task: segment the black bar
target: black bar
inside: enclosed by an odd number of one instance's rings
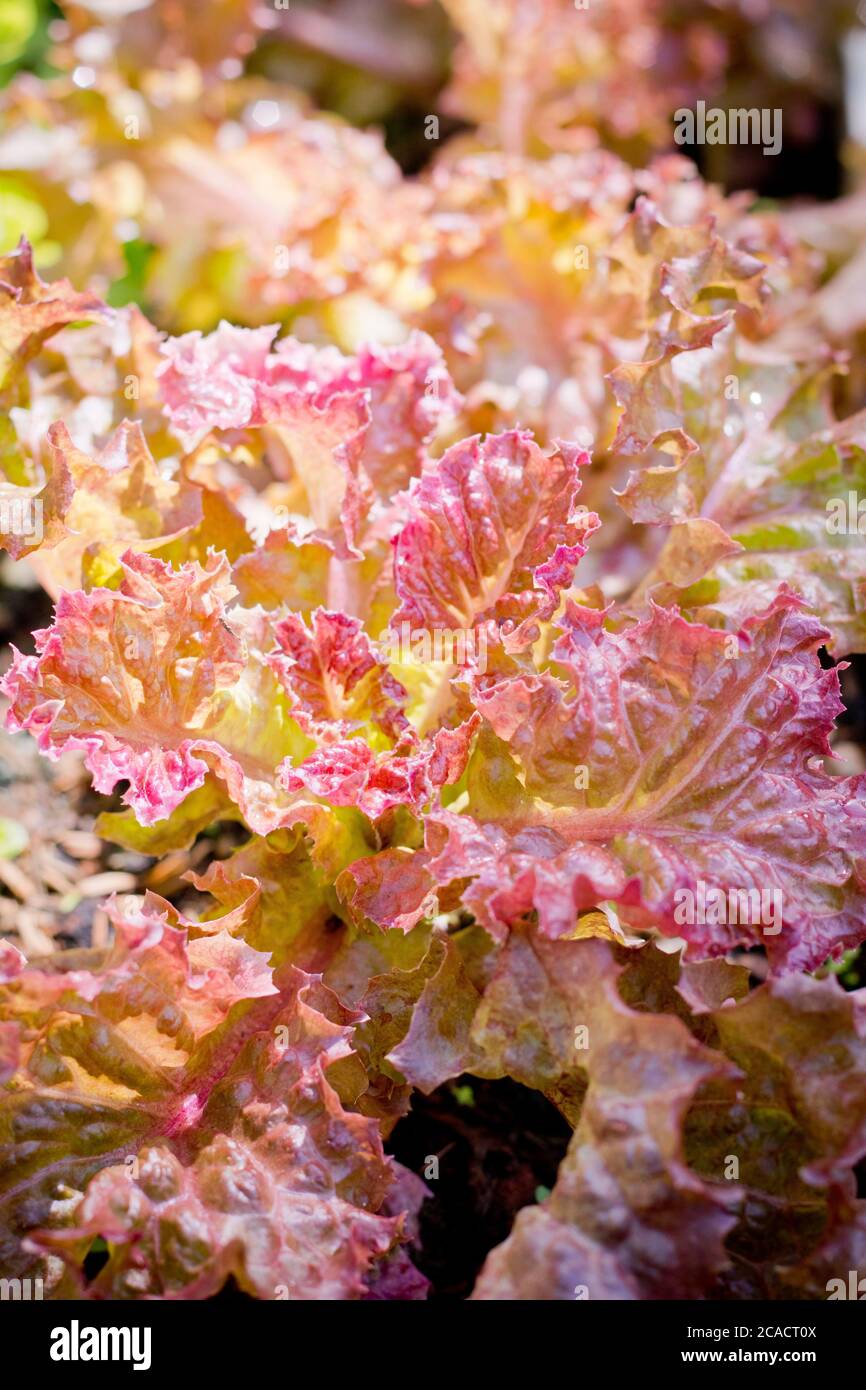
[[[0,1301],[0,1342],[9,1357],[23,1351],[30,1373],[60,1383],[75,1375],[134,1374],[136,1384],[148,1375],[193,1376],[197,1387],[211,1374],[224,1384],[231,1376],[296,1376],[308,1360],[307,1377],[331,1380],[339,1363],[346,1375],[367,1365],[370,1373],[411,1375],[423,1365],[425,1381],[439,1356],[445,1373],[472,1348],[485,1368],[516,1353],[549,1372],[566,1355],[570,1381],[608,1366],[611,1375],[632,1371],[647,1378],[681,1372],[698,1381],[706,1369],[758,1370],[771,1386],[777,1373],[793,1368],[826,1378],[852,1370],[866,1321],[856,1301],[786,1302],[593,1302],[517,1304],[329,1303],[232,1298],[206,1301],[102,1302]],[[93,1349],[106,1359],[88,1359]]]

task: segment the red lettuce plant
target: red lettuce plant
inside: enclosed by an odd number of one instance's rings
[[[509,1077],[548,1096],[575,1131],[554,1189],[487,1258],[475,1298],[821,1297],[834,1270],[856,1267],[866,1237],[852,1169],[866,1151],[863,997],[808,973],[866,939],[866,775],[839,776],[825,766],[840,702],[838,669],[822,667],[819,649],[852,650],[862,633],[863,551],[818,526],[827,498],[863,469],[858,420],[830,424],[816,369],[768,350],[763,263],[703,222],[673,226],[639,204],[611,255],[626,301],[645,305],[638,352],[612,372],[620,419],[605,460],[519,427],[461,438],[468,408],[438,344],[423,332],[349,356],[257,327],[164,339],[138,314],[38,279],[23,246],[0,269],[5,502],[38,509],[39,528],[6,535],[56,597],[55,618],[4,676],[10,728],[29,731],[49,759],[77,749],[100,793],[123,792],[99,826],[114,842],[158,855],[187,845],[219,819],[245,828],[240,849],[191,878],[203,901],[194,918],[156,895],[111,900],[112,945],[85,958],[29,960],[8,943],[2,956],[2,1261],[5,1271],[42,1272],[55,1296],[204,1298],[231,1277],[258,1298],[422,1298],[417,1216],[431,1188],[383,1149],[412,1097],[457,1076]],[[770,977],[753,989],[741,948],[766,952]],[[713,392],[728,378],[745,392],[727,416]],[[620,458],[633,466],[617,505],[608,491]],[[99,1238],[108,1261],[88,1280],[84,1259]]]
[[[55,611],[0,681],[8,725],[52,759],[77,755],[106,804],[96,827],[109,842],[159,859],[200,845],[229,821],[237,848],[197,859],[186,894],[111,897],[109,945],[39,957],[0,942],[0,1274],[42,1277],[52,1297],[205,1299],[231,1280],[257,1299],[426,1298],[425,1204],[436,1204],[436,1172],[397,1163],[395,1129],[413,1104],[459,1076],[511,1081],[544,1095],[573,1132],[553,1189],[523,1210],[479,1271],[475,1299],[816,1298],[866,1259],[866,1219],[855,1172],[866,1155],[866,990],[843,991],[838,965],[866,939],[866,774],[832,756],[846,657],[866,650],[865,450],[862,377],[847,362],[861,335],[862,200],[787,216],[709,187],[669,146],[671,110],[722,81],[726,49],[710,7],[618,0],[584,13],[569,0],[446,0],[459,37],[442,109],[474,125],[438,147],[417,177],[405,177],[376,134],[348,126],[250,64],[264,12],[246,0],[182,7],[153,0],[126,14],[69,0],[48,80],[21,74],[0,97],[0,193],[56,279],[40,278],[27,240],[0,258],[0,544],[34,571]],[[375,69],[375,45],[342,4],[329,24],[312,8],[274,19],[275,37]],[[727,5],[726,33],[752,22]]]

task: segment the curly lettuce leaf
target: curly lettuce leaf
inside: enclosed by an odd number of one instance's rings
[[[864,481],[863,415],[835,422],[830,395],[834,363],[801,364],[769,349],[750,348],[726,330],[704,351],[663,357],[617,368],[610,378],[623,411],[614,448],[642,460],[616,497],[632,521],[672,528],[662,553],[643,578],[641,588],[663,602],[678,601],[696,614],[734,631],[739,617],[766,604],[780,583],[787,583],[827,625],[835,655],[862,650],[866,565],[857,514],[835,525],[832,509],[847,509],[849,496],[859,497]]]
[[[298,615],[290,615],[278,623],[273,632],[280,650],[269,658],[270,665],[291,698],[294,718],[307,733],[338,739],[373,725],[390,741],[397,741],[409,727],[403,709],[408,694],[389,672],[386,663],[379,659],[359,619],[318,607],[312,614],[309,627]]]
[[[203,1298],[218,1291],[229,1275],[258,1298],[361,1298],[375,1263],[400,1240],[403,1216],[378,1214],[396,1177],[373,1122],[344,1109],[325,1073],[350,1054],[351,1026],[362,1016],[344,1008],[317,978],[289,966],[276,978],[263,955],[223,929],[193,938],[167,923],[165,903],[112,909],[117,941],[100,969],[53,974],[36,966],[11,970],[2,994],[2,1016],[17,1027],[21,1041],[20,1067],[3,1103],[5,1225],[11,1260],[26,1267],[38,1253],[58,1254],[71,1265],[81,1297]],[[97,1236],[108,1244],[109,1261],[88,1285],[82,1272],[83,1257]],[[41,1140],[35,1152],[27,1137],[35,1128]]]
[[[406,503],[407,520],[394,539],[395,588],[401,604],[391,620],[394,629],[406,622],[433,633],[438,629],[470,631],[489,619],[508,626],[510,643],[523,646],[538,635],[537,621],[551,617],[586,548],[584,542],[599,525],[597,516],[579,508],[576,501],[580,488],[579,470],[589,462],[586,453],[562,443],[551,455],[542,452],[527,433],[515,430],[498,436],[471,439],[454,446],[410,489]]]
[[[97,790],[109,793],[122,779],[130,782],[123,799],[144,826],[169,816],[212,770],[225,782],[230,796],[254,829],[275,827],[286,804],[277,787],[276,770],[282,757],[307,746],[261,653],[261,631],[238,614],[233,623],[225,610],[234,594],[226,558],[211,554],[205,568],[192,561],[177,571],[153,557],[128,552],[123,561],[123,581],[117,591],[103,589],[60,595],[54,626],[37,635],[37,656],[18,655],[2,686],[11,701],[8,717],[10,728],[27,728],[37,736],[41,750],[54,759],[66,748],[81,749]]]
[[[44,282],[34,270],[32,250],[23,237],[18,248],[0,259],[0,391],[7,400],[23,370],[48,338],[65,326],[100,314],[105,307],[93,293],[77,293],[67,280]]]
[[[462,900],[496,937],[534,911],[543,936],[569,936],[578,912],[614,900],[626,921],[687,939],[692,954],[718,955],[740,944],[761,944],[779,970],[808,969],[865,938],[863,777],[831,777],[822,768],[834,719],[841,709],[838,674],[822,670],[817,654],[826,632],[792,597],[780,595],[766,612],[745,622],[738,639],[681,618],[675,610],[653,608],[645,622],[607,632],[600,613],[571,606],[555,656],[567,680],[552,672],[522,671],[517,663],[474,679],[471,700],[487,725],[468,770],[468,800],[460,813],[448,809],[430,817],[431,872],[440,884],[470,879]]]
[[[473,1295],[477,1299],[640,1299],[712,1297],[755,1298],[827,1297],[830,1278],[862,1249],[864,1203],[856,1199],[852,1169],[866,1151],[862,992],[846,996],[833,979],[785,978],[748,992],[744,967],[726,966],[726,979],[713,961],[687,966],[651,946],[626,954],[598,941],[550,942],[519,932],[503,947],[471,1028],[471,1040],[483,1059],[485,1048],[506,1071],[540,1088],[569,1085],[578,1098],[575,1133],[549,1199],[519,1213],[510,1237],[489,1255]]]

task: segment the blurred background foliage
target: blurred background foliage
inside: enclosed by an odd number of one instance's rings
[[[413,264],[423,255],[422,196],[462,153],[489,152],[541,161],[601,145],[636,169],[676,147],[693,158],[704,177],[728,192],[746,189],[769,207],[799,199],[830,200],[858,187],[865,160],[846,113],[844,59],[852,35],[866,36],[853,0],[579,0],[240,0],[2,0],[0,10],[0,248],[9,249],[22,235],[32,242],[39,273],[89,285],[116,306],[135,302],[163,329],[209,329],[223,316],[239,323],[282,322],[300,336],[355,346],[361,320],[367,333],[389,340],[389,317],[406,311]],[[781,108],[785,141],[777,158],[750,144],[675,147],[672,111],[699,98],[709,105]],[[799,229],[835,269],[864,239],[865,209],[858,204]],[[291,246],[292,276],[273,271],[274,247]]]
[[[48,29],[51,21],[60,18],[60,12],[53,0],[4,0],[0,10],[0,86],[5,86],[17,70],[25,68],[45,77],[52,71],[46,57],[50,44]]]

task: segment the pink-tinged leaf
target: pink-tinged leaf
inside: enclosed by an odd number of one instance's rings
[[[394,346],[363,345],[354,357],[343,357],[332,349],[314,350],[292,338],[279,341],[269,366],[269,416],[279,409],[280,397],[287,387],[289,396],[302,389],[321,407],[338,395],[364,393],[369,406],[369,425],[364,434],[361,463],[377,497],[387,503],[419,473],[426,459],[426,447],[443,420],[456,414],[461,402],[448,373],[441,350],[428,335],[415,331],[402,344]]]
[[[404,1184],[392,1196],[392,1211],[378,1214],[400,1174],[385,1157],[375,1122],[345,1110],[325,1072],[351,1054],[351,1029],[364,1015],[344,1008],[319,979],[289,966],[275,979],[262,954],[224,932],[188,940],[187,932],[171,927],[154,903],[110,908],[118,934],[103,968],[65,973],[26,967],[0,994],[0,1018],[19,1024],[22,1040],[20,1067],[4,1098],[4,1216],[10,1268],[26,1268],[37,1250],[67,1259],[83,1297],[203,1298],[217,1292],[230,1275],[248,1292],[261,1298],[319,1299],[364,1297],[376,1261],[390,1252],[417,1208],[417,1195]],[[96,1236],[109,1242],[111,1259],[90,1284],[84,1281],[82,1258]],[[408,1296],[418,1296],[403,1265],[392,1275]],[[27,1136],[39,1131],[36,1162]],[[68,1200],[56,1201],[60,1183]]]
[[[570,585],[577,562],[585,552],[584,541],[599,525],[596,515],[579,510],[576,499],[580,489],[579,469],[588,463],[588,455],[565,443],[547,456],[525,432],[512,431],[502,435],[472,438],[452,447],[411,486],[406,503],[407,521],[394,539],[395,585],[401,604],[391,623],[394,627],[405,621],[424,631],[470,631],[489,618],[509,625],[512,645],[526,645],[537,633],[537,620],[548,618],[555,611],[562,591]]]
[[[827,408],[814,381],[791,400],[774,420],[770,443],[761,433],[746,440],[720,475],[713,507],[734,540],[736,551],[707,557],[704,570],[677,578],[666,561],[681,527],[675,529],[649,582],[661,581],[660,594],[671,593],[679,603],[716,624],[721,620],[728,629],[736,625],[738,613],[753,611],[784,581],[796,591],[830,631],[828,646],[835,656],[866,649],[866,549],[861,531],[866,525],[856,508],[866,482],[866,415],[862,412],[830,427],[822,427]],[[666,582],[696,587],[677,593]],[[803,440],[801,431],[817,427],[817,432]],[[698,525],[716,525],[704,517]],[[761,466],[761,454],[771,462]]]
[[[29,486],[11,486],[0,483],[0,550],[7,551],[13,560],[20,559],[37,551],[43,542],[45,517],[43,489],[40,484]],[[48,517],[49,525],[55,521],[55,515],[49,510]]]
[[[507,1074],[546,1091],[566,1113],[574,1112],[576,1131],[549,1199],[520,1213],[511,1234],[485,1263],[474,1297],[483,1299],[826,1298],[832,1277],[856,1267],[863,1250],[864,1204],[856,1200],[853,1170],[866,1152],[863,991],[845,995],[835,980],[786,977],[749,992],[746,969],[709,961],[681,969],[676,955],[649,946],[627,954],[596,941],[546,943],[531,932],[518,931],[496,956],[468,1035],[478,1074]]]
[[[422,929],[406,935],[400,932],[377,933],[373,939],[377,954],[369,952],[366,934],[351,939],[329,968],[325,979],[343,996],[357,997],[367,1019],[357,1027],[353,1041],[370,1084],[358,1103],[366,1112],[377,1116],[388,1129],[410,1108],[413,1088],[422,1074],[430,1082],[429,1089],[465,1069],[467,1033],[479,996],[471,984],[453,942],[446,935]],[[415,1049],[406,1037],[419,1013],[418,1032],[425,1034]],[[406,1077],[397,1053],[406,1046]]]
[[[713,1011],[745,997],[749,991],[748,970],[742,965],[718,958],[695,962],[682,962],[677,990],[695,1016]]]
[[[162,347],[163,361],[157,373],[167,414],[175,430],[187,449],[193,448],[211,429],[240,429],[254,422],[258,412],[259,382],[264,376],[268,355],[278,329],[276,325],[253,329],[236,328],[222,321],[219,328],[207,336],[195,331],[167,340]]]
[[[816,502],[821,483],[833,475],[824,431],[834,425],[830,388],[838,367],[826,352],[805,364],[768,349],[748,351],[730,327],[706,351],[682,354],[670,349],[657,358],[619,366],[609,377],[623,411],[613,448],[627,455],[641,456],[642,468],[631,475],[618,500],[631,518],[654,525],[703,515],[733,532],[735,519],[798,511]],[[840,443],[852,432],[840,425]]]
[[[41,556],[40,578],[55,592],[82,584],[84,556],[110,570],[118,566],[121,554],[129,547],[142,552],[164,547],[202,522],[202,491],[182,472],[168,478],[154,460],[139,422],[125,421],[110,435],[104,447],[92,458],[75,446],[64,423],[58,422],[47,431],[44,454],[49,479],[43,493],[44,545],[52,547],[50,558]]]
[[[827,1260],[862,1248],[864,1203],[855,1200],[854,1168],[866,1154],[866,1025],[863,990],[847,995],[835,980],[792,976],[769,983],[698,1018],[702,1034],[740,1069],[740,1078],[714,1081],[696,1100],[685,1127],[690,1164],[706,1179],[730,1178],[730,1155],[738,1155],[738,1180],[745,1190],[738,1224],[727,1241],[734,1265],[723,1276],[715,1296],[745,1298],[828,1297],[830,1274],[847,1274],[849,1263],[828,1270]]]
[[[265,427],[303,486],[311,516],[322,537],[336,544],[345,558],[358,556],[356,546],[365,518],[376,498],[386,504],[422,469],[426,445],[444,414],[453,414],[459,404],[438,347],[424,335],[416,332],[398,348],[363,347],[357,357],[346,357],[332,348],[317,349],[293,339],[281,340],[273,353],[270,349],[276,328],[236,329],[224,323],[206,338],[195,332],[166,342],[160,380],[169,419],[187,449],[199,443],[209,431]]]
[[[736,1220],[731,1212],[739,1194],[732,1184],[708,1185],[687,1167],[683,1128],[686,1113],[700,1087],[717,1077],[734,1074],[729,1061],[697,1042],[678,1018],[629,1009],[616,990],[620,968],[608,943],[592,941],[550,943],[516,931],[499,956],[494,977],[485,990],[471,1029],[472,1043],[484,1057],[482,1074],[509,1074],[552,1095],[567,1111],[578,1110],[577,1127],[551,1195],[544,1203],[519,1212],[511,1236],[488,1256],[472,1297],[483,1300],[693,1298],[706,1294],[729,1261],[722,1242]]]
[[[479,995],[465,968],[459,949],[446,937],[431,949],[430,958],[439,962],[433,972],[425,959],[423,971],[415,972],[411,982],[407,980],[405,988],[421,989],[412,1000],[413,1008],[402,1017],[395,1011],[396,1019],[402,1024],[400,1040],[388,1053],[386,1061],[413,1086],[428,1094],[447,1081],[468,1070],[480,1075],[501,1075],[494,1065],[488,1065],[487,1053],[473,1042],[472,1030],[479,1008]]]
[[[387,1194],[381,1210],[382,1215],[402,1215],[409,1244],[396,1246],[385,1258],[376,1264],[373,1274],[368,1280],[368,1291],[364,1296],[367,1300],[386,1301],[417,1301],[427,1298],[431,1282],[413,1265],[409,1251],[413,1248],[420,1248],[419,1215],[422,1204],[433,1195],[425,1183],[410,1170],[395,1164],[395,1180]]]
[[[328,546],[302,537],[292,527],[270,530],[262,545],[249,553],[240,556],[233,567],[232,577],[242,604],[247,607],[258,605],[270,610],[284,606],[308,616],[313,609],[325,605],[327,599],[329,570],[333,552]]]
[[[36,634],[37,656],[17,656],[2,685],[10,700],[9,727],[33,732],[43,753],[55,760],[66,749],[81,749],[97,790],[108,794],[124,778],[131,784],[123,797],[143,826],[169,817],[191,791],[201,787],[209,770],[216,771],[251,827],[266,831],[278,824],[287,802],[277,788],[276,770],[282,758],[310,746],[288,716],[285,699],[261,654],[262,635],[242,612],[229,620],[225,607],[234,595],[227,559],[211,555],[205,568],[192,561],[177,571],[153,557],[129,553],[124,557],[121,589],[60,594],[53,627]]]
[[[614,266],[611,285],[615,292],[632,291],[644,308],[651,331],[647,357],[708,346],[735,313],[754,319],[768,295],[765,263],[716,235],[712,216],[688,226],[669,226],[649,198],[642,197],[620,233],[614,238],[609,253]]]
[[[637,889],[624,875],[620,863],[604,848],[584,840],[573,850],[555,827],[531,822],[518,829],[468,816],[439,811],[434,818],[439,827],[431,825],[431,844],[435,851],[429,870],[439,886],[470,879],[461,899],[496,940],[504,937],[508,927],[537,911],[540,930],[550,938],[567,937],[575,930],[578,914],[610,899],[633,905],[638,901]],[[516,825],[529,814],[526,808],[517,807]],[[448,833],[443,849],[437,832],[441,827]]]
[[[91,1003],[101,996],[116,999],[131,990],[129,1006],[134,1014],[148,992],[155,1000],[159,994],[177,1001],[183,1000],[183,1032],[198,1040],[220,1023],[235,1002],[277,994],[266,955],[230,934],[235,925],[230,915],[213,925],[211,934],[187,940],[187,922],[181,929],[173,924],[174,910],[156,895],[148,894],[140,908],[134,899],[111,899],[104,907],[116,931],[113,946],[98,977],[88,971],[71,971],[61,977],[61,989],[73,988],[82,1000]],[[121,1017],[127,1005],[120,1005],[116,1017]]]
[[[683,620],[676,611],[653,608],[645,621],[617,632],[605,631],[600,613],[572,607],[556,655],[568,683],[551,673],[494,672],[475,680],[473,702],[493,732],[481,738],[468,771],[469,814],[434,813],[444,829],[444,843],[430,828],[431,871],[439,884],[472,877],[463,900],[496,936],[533,910],[546,937],[569,935],[578,911],[609,899],[619,902],[625,922],[687,938],[690,954],[719,955],[739,944],[760,944],[779,969],[813,968],[866,938],[866,776],[832,777],[822,769],[834,720],[840,709],[838,674],[821,668],[817,652],[827,633],[791,596],[781,595],[765,613],[747,620],[737,638]]]
[[[643,577],[641,591],[664,603],[676,601],[695,616],[736,631],[739,616],[764,608],[782,581],[798,593],[831,632],[829,647],[837,656],[866,647],[866,560],[854,506],[852,523],[847,520],[848,498],[861,494],[866,473],[863,412],[837,423],[833,400],[840,365],[826,348],[802,359],[788,358],[781,349],[752,347],[729,328],[704,352],[676,354],[672,349],[657,359],[621,364],[609,377],[623,410],[614,447],[638,462],[616,499],[633,522],[673,527],[660,556]]]
[[[337,806],[355,806],[372,820],[399,806],[418,811],[436,800],[439,790],[458,781],[466,767],[472,739],[480,720],[475,715],[455,729],[442,729],[415,748],[413,741],[407,741],[411,751],[387,751],[378,755],[363,738],[353,738],[323,745],[299,765],[285,764],[280,772],[280,783],[289,792],[304,790]]]
[[[33,268],[32,249],[23,237],[16,250],[0,258],[0,392],[5,392],[12,386],[17,375],[50,336],[63,327],[78,320],[107,313],[105,305],[95,295],[75,292],[67,280],[58,280],[51,283],[43,282]]]
[[[344,738],[371,725],[395,742],[409,728],[403,709],[408,695],[377,655],[358,618],[320,608],[312,613],[309,626],[295,613],[277,623],[274,632],[280,651],[267,659],[291,699],[293,716],[306,733],[330,739]]]
[[[348,862],[372,851],[361,815],[311,803],[292,811],[293,828],[264,838],[254,837],[226,860],[212,861],[202,875],[191,871],[186,875],[196,888],[211,895],[216,905],[199,914],[198,932],[209,932],[229,920],[248,943],[269,953],[275,968],[289,961],[316,972],[325,967],[340,938],[326,930],[334,915],[335,901],[332,885]]]
[[[310,513],[322,536],[336,543],[343,558],[361,558],[356,546],[369,521],[420,471],[426,458],[426,446],[443,416],[454,413],[459,402],[443,362],[441,351],[426,335],[415,333],[400,348],[363,347],[356,358],[343,358],[328,348],[317,352],[292,340],[283,340],[270,360],[267,378],[260,387],[261,419],[281,444],[307,495]]]
[[[354,376],[359,385],[370,392],[371,423],[365,441],[362,462],[378,496],[387,502],[421,472],[426,459],[426,447],[443,421],[455,416],[461,403],[447,370],[441,349],[426,334],[413,332],[404,344],[390,347],[366,346],[359,350]]]
[[[309,539],[331,545],[341,559],[361,559],[363,553],[357,548],[363,522],[372,501],[372,488],[361,466],[364,438],[369,422],[369,406],[364,392],[357,390],[319,400],[304,393],[280,394],[278,399],[265,402],[265,413],[269,432],[284,451],[305,492],[310,516],[317,527]]]
[[[421,1301],[427,1298],[432,1282],[416,1268],[404,1246],[399,1246],[376,1264],[368,1283],[367,1291],[363,1297],[372,1301]]]
[[[678,587],[684,588],[702,579],[717,563],[739,555],[743,549],[742,545],[731,537],[720,525],[707,517],[688,518],[672,528],[661,558],[653,573],[653,578],[659,585],[668,584],[675,587],[669,592],[675,593]],[[662,592],[667,593],[667,589],[653,588],[653,597],[657,599]]]
[[[26,958],[23,952],[11,941],[4,939],[0,942],[0,982],[7,983],[16,978],[26,966]]]
[[[432,915],[436,910],[436,897],[433,881],[427,869],[429,855],[400,846],[385,849],[376,854],[355,860],[341,874],[336,883],[337,892],[354,917],[361,921],[368,919],[384,929],[397,928],[405,932],[412,930],[423,917]]]
[[[347,356],[332,348],[317,348],[290,337],[273,344],[277,326],[243,330],[224,322],[210,335],[193,332],[165,341],[158,376],[167,416],[187,448],[193,447],[211,430],[237,430],[279,419],[283,405],[294,414],[301,400],[321,411],[341,397],[362,398],[369,405],[370,427],[364,438],[363,463],[378,496],[388,500],[418,473],[425,458],[425,447],[443,417],[455,414],[460,402],[447,371],[441,350],[428,335],[415,331],[398,346],[363,345],[355,356]]]
[[[336,1145],[362,1140],[364,1121],[346,1123],[341,1134],[337,1097],[315,1072],[302,1078],[293,1101],[298,1106],[302,1082],[318,1113],[303,1126],[272,1097],[249,1104],[250,1118],[238,1117],[236,1136],[218,1134],[184,1167],[162,1143],[143,1148],[135,1158],[137,1176],[131,1185],[128,1166],[110,1167],[91,1180],[72,1227],[58,1234],[38,1232],[33,1241],[49,1253],[63,1254],[76,1268],[82,1248],[99,1235],[112,1246],[112,1258],[86,1291],[93,1298],[144,1297],[202,1299],[214,1295],[231,1275],[244,1291],[263,1299],[315,1301],[366,1297],[368,1274],[376,1278],[376,1262],[389,1253],[401,1234],[400,1218],[383,1217],[337,1195],[338,1178],[332,1177],[324,1163]],[[287,1083],[292,1068],[283,1062]]]

